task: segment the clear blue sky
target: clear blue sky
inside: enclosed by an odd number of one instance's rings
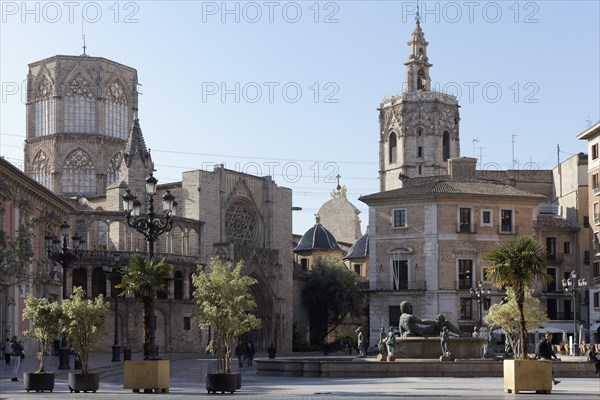
[[[69,2],[36,2],[2,1],[0,76],[2,95],[0,118],[0,154],[20,167],[23,163],[23,143],[25,136],[25,81],[28,63],[58,54],[78,55],[82,53],[82,21],[89,55],[104,57],[137,68],[141,89],[139,116],[146,142],[152,153],[160,183],[181,180],[181,172],[200,168],[211,170],[214,163],[223,163],[229,168],[260,175],[272,175],[278,184],[294,190],[294,205],[304,209],[294,213],[294,233],[304,233],[314,222],[314,215],[336,186],[335,175],[340,174],[351,201],[361,210],[363,232],[368,224],[367,208],[357,197],[378,191],[378,107],[382,98],[401,92],[416,2],[386,1],[309,1],[205,2],[195,1]],[[576,135],[600,118],[600,10],[598,1],[500,1],[446,2],[421,2],[422,26],[429,44],[432,85],[460,96],[461,114],[460,131],[462,156],[481,156],[484,168],[510,168],[514,137],[514,158],[520,168],[552,168],[557,164],[557,144],[561,144],[560,160],[587,149],[584,143],[576,140]]]

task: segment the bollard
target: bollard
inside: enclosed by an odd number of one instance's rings
[[[131,360],[131,348],[129,346],[125,346],[123,351],[124,355],[124,360]]]

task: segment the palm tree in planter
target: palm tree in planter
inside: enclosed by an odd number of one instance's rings
[[[51,302],[44,298],[38,299],[28,294],[25,300],[25,307],[22,314],[23,320],[30,320],[33,324],[33,329],[23,332],[28,336],[34,339],[39,345],[39,351],[36,355],[40,362],[38,370],[32,373],[24,373],[24,386],[27,391],[33,390],[38,391],[53,390],[55,373],[48,373],[45,369],[45,359],[46,351],[53,340],[61,333],[60,320],[62,316],[62,307],[56,302]]]
[[[252,312],[257,305],[248,289],[257,281],[249,276],[242,276],[243,261],[238,262],[235,266],[231,262],[215,257],[209,261],[209,270],[206,274],[201,266],[192,278],[195,287],[194,298],[196,303],[194,309],[194,316],[199,322],[199,328],[206,328],[212,326],[216,336],[209,344],[207,350],[217,356],[217,374],[208,373],[206,377],[206,388],[208,392],[233,392],[241,387],[241,375],[237,373],[231,373],[232,358],[239,336],[253,329],[260,327],[261,321]]]
[[[144,362],[132,361],[126,361],[124,367],[124,388],[136,391],[143,389],[147,392],[156,389],[161,389],[164,393],[169,387],[169,360],[158,360],[155,350],[155,336],[154,321],[155,299],[158,291],[164,291],[168,289],[168,282],[172,277],[173,265],[165,263],[164,259],[156,263],[146,257],[134,256],[129,260],[129,269],[122,272],[123,276],[120,284],[115,286],[123,291],[119,295],[124,296],[131,293],[141,297],[143,305],[143,328],[144,332],[143,351]],[[141,373],[139,369],[145,369]]]
[[[517,393],[521,390],[550,391],[552,386],[551,369],[551,364],[531,360],[527,360],[527,323],[524,309],[527,291],[536,281],[549,282],[553,279],[546,271],[546,249],[533,240],[530,236],[521,236],[509,241],[498,243],[496,249],[485,254],[484,259],[493,265],[487,269],[487,277],[498,287],[511,288],[514,294],[514,301],[518,315],[518,334],[514,348],[515,360],[504,360],[504,385],[506,391]]]
[[[80,357],[82,369],[80,373],[69,373],[69,387],[71,391],[80,392],[96,392],[99,387],[99,373],[89,373],[89,354],[99,340],[103,338],[107,334],[105,324],[110,308],[109,302],[104,301],[102,294],[98,295],[95,299],[85,299],[85,295],[84,290],[80,287],[75,287],[70,298],[63,301],[62,328],[67,337],[69,342]]]

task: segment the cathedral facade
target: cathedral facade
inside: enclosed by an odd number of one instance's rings
[[[120,254],[120,267],[125,268],[130,257],[137,254],[147,255],[148,245],[145,237],[127,224],[121,198],[128,191],[139,199],[145,213],[151,197],[145,192],[145,181],[155,168],[138,119],[137,93],[137,73],[135,69],[100,57],[83,56],[56,56],[30,64],[28,78],[27,131],[25,154],[27,175],[70,202],[78,210],[63,216],[71,226],[71,232],[80,234],[85,241],[81,258],[66,272],[67,292],[71,293],[73,286],[82,286],[89,296],[104,295],[111,299],[118,292],[107,279],[102,267],[113,264],[113,254]],[[292,293],[292,194],[290,189],[278,186],[271,177],[259,177],[228,170],[217,164],[213,171],[196,170],[183,173],[181,181],[158,184],[154,205],[159,208],[159,200],[167,191],[175,196],[177,203],[172,229],[158,238],[155,244],[155,259],[164,258],[175,267],[168,293],[159,293],[156,303],[156,342],[162,352],[188,352],[203,351],[214,333],[211,329],[199,330],[192,315],[193,301],[192,274],[201,270],[213,256],[220,256],[235,262],[244,260],[244,273],[258,280],[251,290],[257,304],[256,314],[262,321],[262,327],[249,333],[242,339],[253,341],[258,351],[265,351],[273,342],[280,351],[291,351]],[[127,297],[120,301],[118,317],[119,343],[138,351],[142,343],[141,302],[135,298]],[[110,344],[108,338],[99,348],[108,348]],[[110,332],[114,329],[112,317],[108,323]],[[56,230],[56,223],[45,229]]]

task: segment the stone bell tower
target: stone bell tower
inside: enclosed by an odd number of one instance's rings
[[[447,175],[447,160],[460,156],[459,135],[459,107],[456,97],[444,93],[431,91],[430,69],[433,65],[429,62],[427,47],[429,43],[425,40],[424,33],[420,25],[420,17],[417,12],[416,24],[409,42],[409,57],[405,63],[406,71],[403,93],[382,99],[379,109],[380,138],[379,142],[380,186],[381,192],[403,187],[403,181],[408,178]]]

